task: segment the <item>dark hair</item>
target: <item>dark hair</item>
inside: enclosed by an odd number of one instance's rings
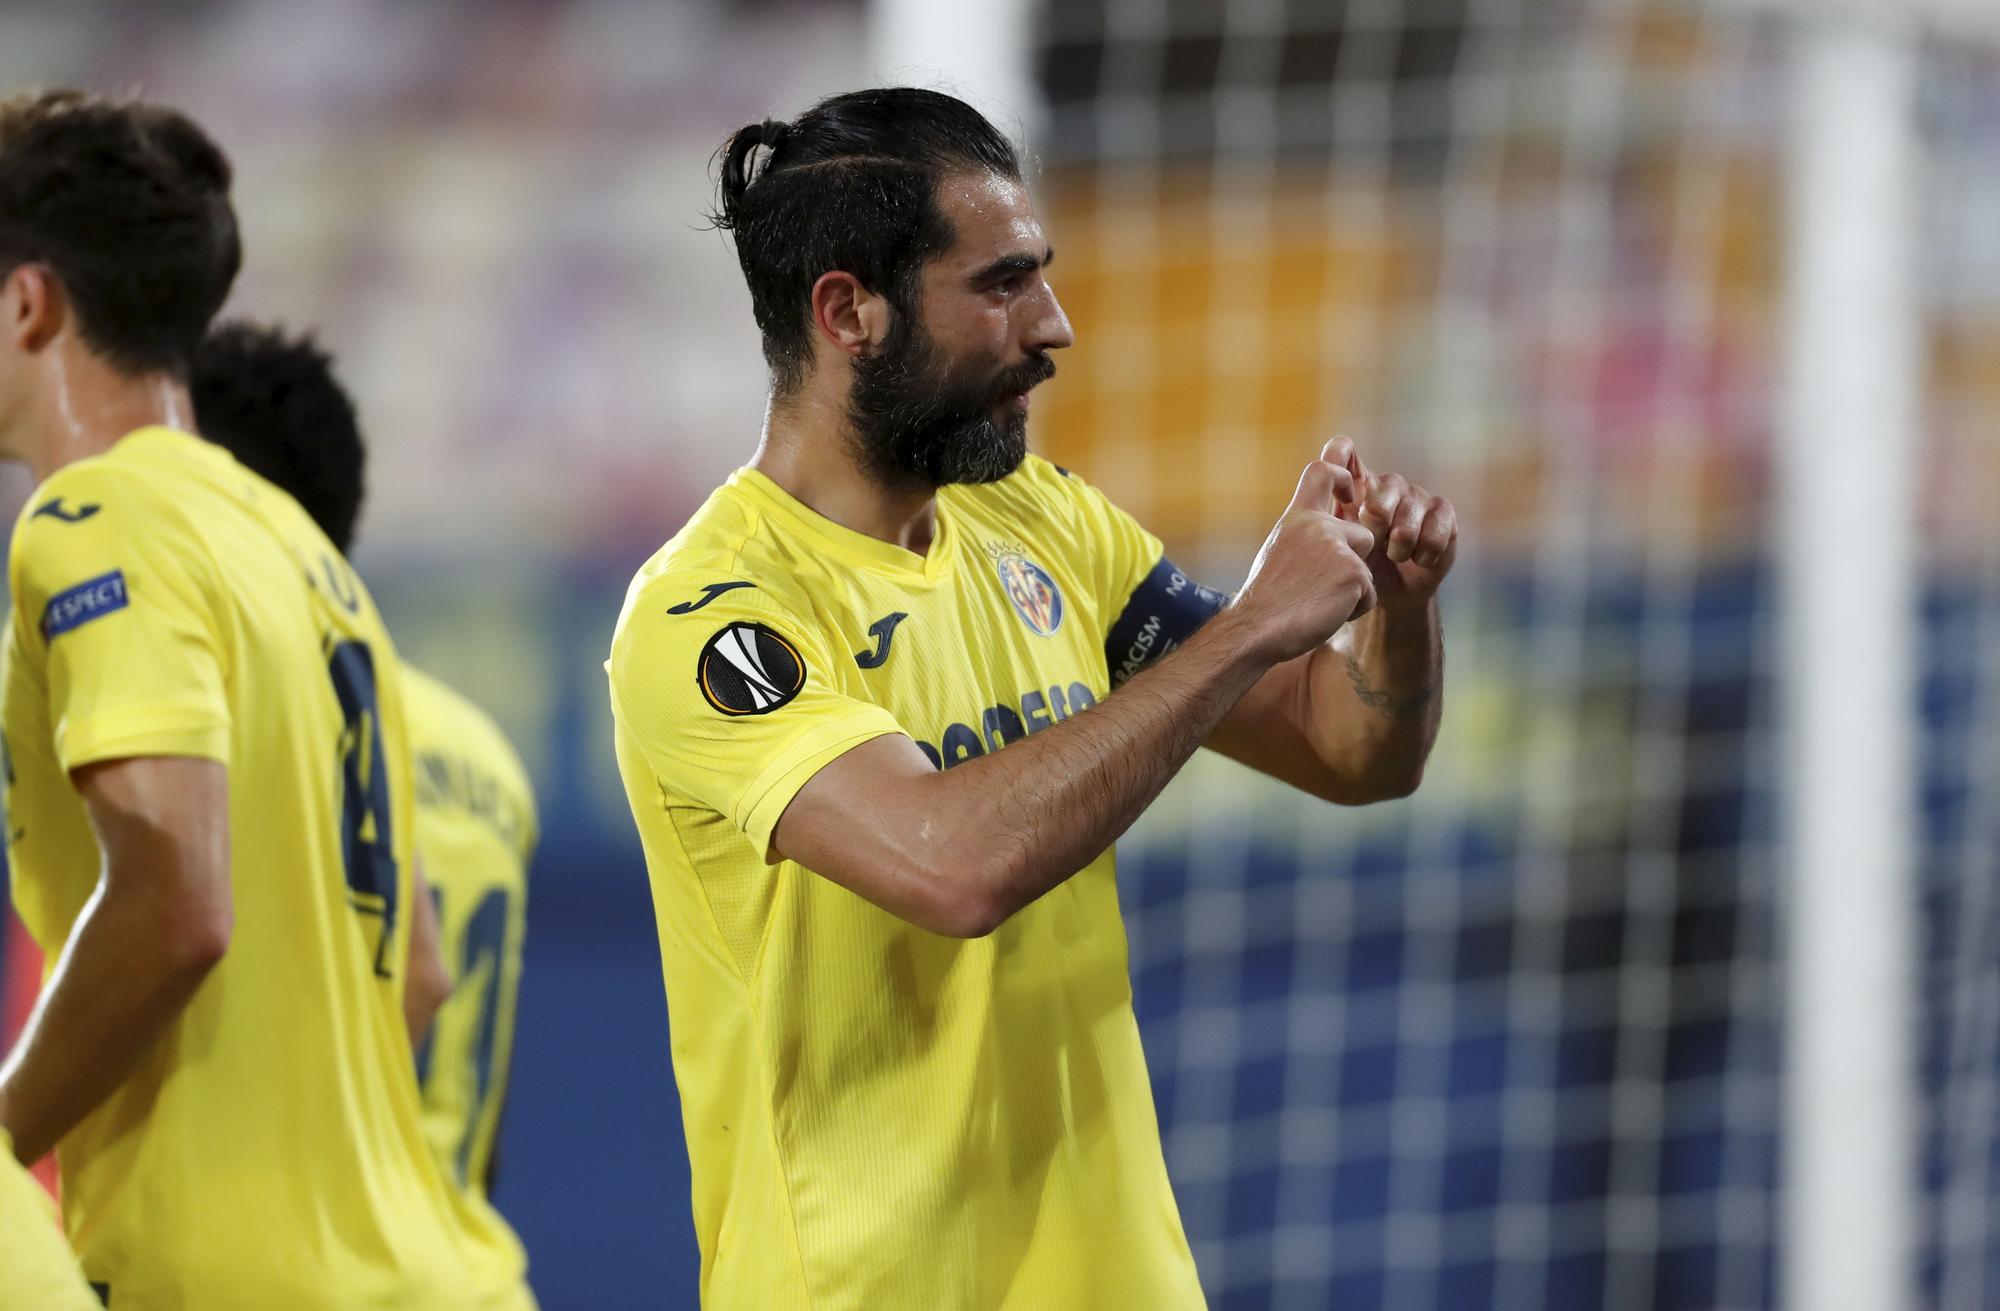
[[[241,256],[236,219],[228,197],[233,172],[225,155],[199,126],[175,110],[144,102],[106,100],[73,89],[26,93],[0,99],[0,277],[24,263],[46,264],[61,282],[88,345],[128,374],[166,369],[179,375],[234,282]]]
[[[1019,182],[1022,170],[1015,148],[984,116],[963,101],[931,90],[886,88],[846,93],[823,100],[789,123],[770,120],[740,128],[722,146],[715,226],[732,233],[776,389],[782,394],[799,385],[811,356],[810,290],[819,277],[832,269],[850,273],[905,315],[912,309],[923,261],[950,248],[955,236],[937,201],[938,182],[954,173],[981,169]],[[752,168],[758,149],[767,151],[760,167]]]
[[[365,493],[366,450],[353,402],[334,374],[332,358],[307,334],[289,337],[279,328],[232,320],[211,330],[195,353],[190,379],[198,431],[296,499],[344,555],[349,551]]]

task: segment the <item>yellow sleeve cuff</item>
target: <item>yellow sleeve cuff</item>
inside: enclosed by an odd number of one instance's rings
[[[231,758],[230,723],[208,706],[159,706],[139,709],[121,709],[116,714],[80,719],[65,719],[55,728],[55,748],[60,763],[66,771],[103,760],[152,756],[181,756],[211,759],[228,765]]]
[[[861,743],[880,736],[903,733],[902,728],[884,708],[858,703],[854,711],[818,725],[798,738],[757,776],[741,795],[734,819],[768,863],[777,863],[771,849],[772,834],[785,809],[814,774],[837,757]]]

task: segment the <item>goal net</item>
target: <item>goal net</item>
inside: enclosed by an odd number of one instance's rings
[[[1080,335],[1042,417],[1041,448],[1105,486],[1215,586],[1234,584],[1306,460],[1332,434],[1456,500],[1467,544],[1447,592],[1449,714],[1430,777],[1413,800],[1351,812],[1302,801],[1222,760],[1199,759],[1121,846],[1134,982],[1175,1187],[1206,1286],[1217,1308],[1758,1308],[1777,1305],[1783,1027],[1777,718],[1782,702],[1773,529],[1788,20],[1745,7],[1596,0],[1067,0],[1041,7],[1036,45],[1044,216],[1061,257],[1056,282]],[[2000,1049],[2000,255],[2000,46],[1959,38],[1923,49],[1926,400],[1922,724],[1921,999],[1921,1272],[1929,1306],[1971,1311],[2000,1298],[1994,1231]]]
[[[1927,563],[1921,675],[1922,918],[1920,1035],[1924,1092],[1922,1274],[1931,1305],[1955,1311],[2000,1305],[2000,944],[2000,241],[2000,39],[1986,44],[1936,43],[1926,54],[1922,121],[1929,150],[1921,233],[1929,367],[1921,545]]]

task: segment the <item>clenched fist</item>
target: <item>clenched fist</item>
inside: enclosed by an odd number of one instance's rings
[[[1352,440],[1342,435],[1326,443],[1320,459],[1338,466],[1351,478],[1357,495],[1342,500],[1335,509],[1343,520],[1369,529],[1373,546],[1365,553],[1378,601],[1385,609],[1428,602],[1454,564],[1458,545],[1457,513],[1449,501],[1393,473],[1373,473],[1365,466]]]
[[[1294,496],[1253,562],[1249,577],[1230,606],[1274,663],[1290,659],[1326,642],[1341,626],[1375,606],[1378,588],[1366,558],[1376,547],[1376,535],[1356,518],[1359,485],[1349,466],[1323,456],[1304,468]]]

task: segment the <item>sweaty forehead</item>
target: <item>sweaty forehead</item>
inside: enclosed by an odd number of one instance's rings
[[[940,184],[938,195],[941,211],[952,225],[956,240],[944,260],[975,268],[1005,254],[1027,254],[1039,260],[1046,248],[1046,240],[1025,187],[1019,183],[991,172],[957,173]]]

